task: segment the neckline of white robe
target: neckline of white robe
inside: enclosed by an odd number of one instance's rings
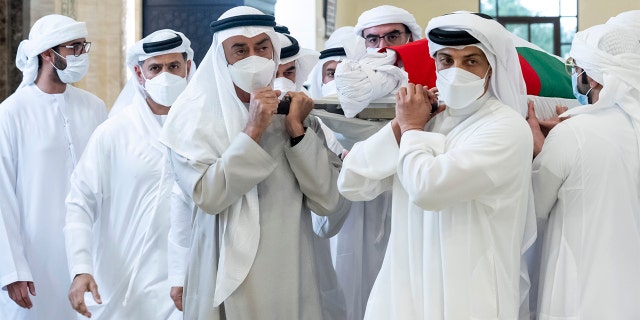
[[[159,137],[161,130],[161,126],[155,118],[146,100],[139,91],[135,93],[133,101],[134,106],[127,109],[129,117],[140,132],[149,136],[153,147],[157,149],[162,155],[162,167],[160,179],[156,188],[157,192],[156,199],[148,224],[145,229],[142,244],[143,250],[146,245],[149,232],[160,206],[160,201],[164,196],[166,190],[170,190],[172,185],[171,181],[166,181],[165,177],[168,169],[168,153],[166,149],[157,138]],[[126,307],[130,295],[132,291],[134,282],[137,277],[142,260],[142,252],[136,258],[124,297],[122,305]]]

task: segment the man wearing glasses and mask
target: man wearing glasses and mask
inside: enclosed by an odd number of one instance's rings
[[[70,284],[62,230],[65,220],[65,198],[69,190],[69,178],[92,132],[107,117],[104,103],[92,94],[67,84],[80,81],[89,68],[88,53],[91,44],[85,40],[88,34],[86,24],[61,15],[48,15],[35,22],[29,34],[29,39],[21,42],[16,57],[16,65],[24,74],[19,89],[0,105],[0,251],[3,255],[0,261],[0,287],[8,292],[0,293],[0,319],[74,319],[75,315],[73,309],[60,307],[67,304],[66,291]]]
[[[336,272],[347,302],[347,319],[363,319],[368,298],[382,263],[389,239],[391,224],[391,191],[387,191],[368,201],[355,201],[337,236],[337,245]],[[376,60],[378,56],[371,54],[390,46],[402,46],[410,42],[421,39],[422,30],[411,13],[395,6],[385,5],[362,12],[353,31],[357,37],[363,37],[367,52]],[[347,117],[354,101],[362,102],[358,105],[365,106],[377,95],[387,95],[383,90],[370,90],[362,83],[374,83],[378,79],[367,79],[367,81],[353,81],[360,77],[364,79],[372,73],[380,75],[380,72],[366,72],[362,69],[377,70],[366,59],[355,61],[353,57],[348,57],[349,61],[339,63],[336,67],[336,85],[341,89],[338,96]],[[380,122],[356,121],[347,125],[354,128],[363,123],[369,126],[375,123],[377,128],[383,127]],[[363,141],[366,137],[360,136],[356,139],[346,128],[340,133],[350,140]],[[407,77],[399,69],[391,67],[397,71],[394,75],[400,74],[400,78]],[[380,58],[392,64],[396,63],[395,59]],[[423,51],[425,59],[429,59],[426,47]],[[377,61],[373,62],[377,67],[384,63]],[[399,86],[400,82],[388,81]],[[391,66],[380,66],[387,69]]]
[[[390,46],[395,46],[405,44],[409,42],[421,39],[421,27],[417,24],[413,15],[405,10],[394,6],[384,5],[363,12],[360,16],[354,30],[357,35],[363,37],[367,48],[374,48],[374,50]]]
[[[537,319],[640,319],[640,306],[637,302],[637,289],[640,285],[640,248],[638,216],[640,205],[638,197],[640,186],[640,108],[640,83],[638,76],[640,72],[640,45],[635,32],[607,24],[592,27],[577,33],[573,39],[570,52],[574,73],[574,90],[587,96],[589,105],[572,108],[560,116],[570,116],[553,128],[545,139],[539,130],[533,130],[535,141],[543,141],[540,152],[533,161],[532,176],[536,215],[547,226],[542,240]]]

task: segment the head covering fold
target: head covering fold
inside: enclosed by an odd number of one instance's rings
[[[333,57],[339,57],[346,56],[346,51],[341,47],[339,48],[331,48],[323,50],[320,53],[320,57],[318,58],[323,59]]]
[[[322,90],[322,71],[324,63],[331,61],[341,61],[347,57],[347,54],[344,47],[348,44],[357,41],[363,41],[358,39],[359,37],[355,36],[353,26],[347,26],[336,29],[325,43],[325,49],[321,52],[321,56],[311,72],[308,79],[310,97],[314,99],[318,99],[323,97]],[[361,43],[363,50],[366,50],[363,43]]]
[[[493,70],[489,87],[490,92],[503,103],[513,108],[525,117],[527,112],[526,89],[517,52],[510,32],[496,21],[468,12],[458,12],[437,17],[430,21],[425,31],[428,36],[434,29],[450,31],[465,31],[480,42],[474,46],[481,48],[487,57]],[[432,56],[439,50],[445,47],[453,47],[438,39],[441,43],[434,42],[434,39],[429,38],[429,49]]]
[[[228,148],[231,142],[242,131],[248,120],[248,110],[237,96],[229,71],[222,44],[227,38],[238,35],[249,37],[265,34],[269,36],[273,45],[275,63],[279,64],[280,43],[274,29],[273,17],[267,16],[258,10],[247,6],[239,6],[226,11],[212,26],[214,32],[212,44],[190,83],[174,104],[163,127],[160,141],[174,152],[190,160],[208,164],[216,162]],[[214,297],[202,297],[213,300],[214,308],[218,306],[237,289],[246,277],[256,256],[260,236],[259,211],[257,187],[254,187],[237,201],[219,214],[222,240],[215,283]]]
[[[162,40],[155,42],[143,43],[143,51],[146,53],[152,53],[160,51],[168,50],[180,46],[183,42],[181,36],[175,33],[175,37],[166,39],[167,40]]]
[[[296,79],[295,84],[298,91],[302,90],[305,82],[314,67],[318,61],[319,54],[317,51],[305,48],[300,48],[296,39],[286,34],[278,33],[281,43],[282,50],[281,48],[280,64],[286,64],[295,61],[296,73]]]
[[[275,17],[262,14],[256,14],[252,15],[231,16],[226,18],[211,22],[210,27],[210,31],[215,34],[217,32],[243,26],[258,26],[275,27]]]
[[[280,57],[282,64],[287,63],[291,61],[283,62],[285,58],[286,59],[296,55],[300,52],[300,47],[298,41],[294,38],[288,35],[284,34],[278,34],[281,41],[282,47]]]
[[[418,25],[414,16],[406,10],[401,8],[389,5],[383,5],[363,12],[359,17],[356,25],[354,31],[356,35],[362,37],[363,30],[372,27],[385,24],[398,23],[404,24],[410,31],[414,41],[421,39],[422,28]]]
[[[574,58],[578,66],[585,70],[587,75],[603,86],[599,94],[598,101],[591,106],[589,105],[572,109],[565,113],[565,115],[577,114],[587,112],[595,108],[609,107],[614,105],[619,107],[633,119],[636,129],[640,127],[640,76],[640,44],[635,35],[630,29],[608,24],[603,24],[592,27],[577,33],[573,39],[570,56]]]
[[[429,40],[435,43],[445,46],[453,46],[468,45],[480,43],[480,41],[471,35],[467,31],[461,30],[446,30],[439,28],[433,28],[428,34]]]
[[[629,11],[623,12],[615,16],[610,18],[605,24],[613,25],[624,28],[629,28],[635,34],[638,39],[640,39],[640,10],[633,10]]]
[[[19,86],[21,88],[34,82],[37,76],[38,70],[38,60],[37,56],[48,49],[69,41],[81,38],[86,38],[88,34],[85,22],[79,22],[69,17],[57,14],[53,14],[42,17],[35,22],[30,31],[28,39],[20,42],[16,56],[16,67],[23,72],[23,79]]]

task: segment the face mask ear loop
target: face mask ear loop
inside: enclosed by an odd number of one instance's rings
[[[591,88],[585,93],[585,96],[589,97],[588,96],[591,91],[592,91],[593,87],[589,87]]]
[[[66,57],[61,56],[59,53],[52,49],[49,50],[51,50],[58,56],[66,61]],[[53,62],[50,62],[50,63],[54,68],[55,69],[59,71],[62,71],[66,69],[66,66],[65,69],[59,69],[55,66]]]

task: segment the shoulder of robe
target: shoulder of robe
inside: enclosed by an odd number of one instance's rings
[[[72,94],[76,94],[84,99],[88,100],[89,103],[86,105],[89,105],[102,108],[106,111],[106,105],[103,100],[98,97],[94,94],[90,92],[80,88],[70,85],[69,84],[68,89]]]
[[[0,105],[0,114],[4,114],[13,112],[22,109],[22,106],[26,104],[32,103],[34,99],[34,95],[30,91],[29,87],[24,87],[17,90],[3,101]]]

